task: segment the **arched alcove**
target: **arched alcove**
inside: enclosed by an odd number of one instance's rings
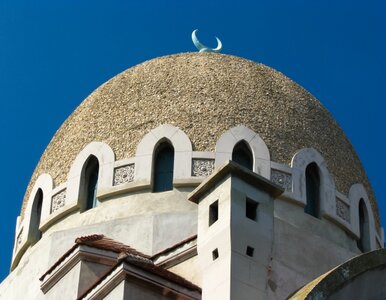
[[[97,206],[97,191],[99,171],[99,161],[94,155],[90,155],[90,156],[86,161],[82,171],[82,175],[81,181],[82,183],[80,189],[80,196],[83,208],[83,210],[88,210],[92,208]]]
[[[153,192],[161,192],[171,190],[173,189],[173,180],[174,158],[174,149],[172,145],[167,141],[162,141],[157,147],[154,153],[154,162],[153,167],[154,165],[153,176]]]
[[[335,182],[328,169],[325,161],[321,154],[316,149],[310,148],[303,148],[294,155],[291,162],[293,187],[293,197],[305,206],[305,212],[322,219],[323,215],[336,216]],[[306,203],[312,198],[317,202],[315,208],[318,210],[313,209],[314,213],[310,210],[311,206]]]
[[[316,163],[312,163],[307,166],[305,171],[306,187],[306,205],[304,208],[304,212],[317,218],[321,217],[320,216],[320,178],[319,171],[318,167]]]
[[[174,150],[174,165],[173,174],[174,180],[191,178],[192,158],[192,146],[189,137],[179,128],[169,124],[163,124],[152,130],[144,136],[140,143],[138,144],[135,157],[135,177],[137,181],[148,183],[149,185],[153,182],[154,176],[154,165],[155,159],[154,155],[156,155],[159,148],[166,140]]]
[[[253,156],[251,151],[247,143],[243,140],[242,140],[235,145],[233,149],[232,156],[232,161],[233,161],[248,169],[252,171],[253,169]]]
[[[377,248],[376,237],[376,231],[374,217],[372,209],[366,190],[362,184],[356,183],[350,188],[348,197],[351,205],[350,213],[350,217],[352,224],[353,229],[357,237],[357,243],[358,249],[363,252],[367,252],[373,250]],[[379,242],[383,243],[383,240]]]
[[[108,188],[112,186],[113,178],[113,173],[115,157],[114,153],[108,145],[102,142],[92,142],[86,146],[77,156],[72,165],[67,178],[66,205],[68,210],[76,207],[83,211],[86,209],[86,197],[85,186],[86,182],[85,180],[88,174],[95,173],[96,163],[97,161],[98,171],[98,182],[97,186],[98,190]]]
[[[240,155],[244,157],[244,163],[246,160],[249,169],[256,173],[270,180],[271,167],[270,162],[270,156],[268,148],[265,143],[259,135],[250,129],[242,125],[239,125],[228,130],[222,134],[216,144],[215,162],[215,166],[219,167],[227,161],[230,160],[234,160],[235,156]],[[252,162],[252,169],[250,166],[250,159]]]
[[[40,240],[42,236],[42,234],[40,230],[39,229],[42,215],[43,197],[43,192],[41,188],[39,188],[35,195],[33,202],[31,214],[31,223],[30,232],[32,239],[32,243],[34,243]]]
[[[370,238],[370,234],[369,217],[367,208],[364,200],[361,198],[359,202],[358,208],[359,222],[359,227],[360,237],[357,241],[357,243],[358,249],[362,251],[362,252],[366,252],[371,250]]]

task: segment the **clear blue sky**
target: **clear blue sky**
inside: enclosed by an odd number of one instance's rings
[[[35,166],[49,141],[61,124],[82,100],[103,82],[129,67],[155,57],[174,53],[196,51],[189,37],[193,29],[199,28],[199,38],[206,44],[215,46],[214,35],[220,37],[224,46],[223,53],[241,56],[276,68],[307,89],[325,105],[345,131],[360,156],[376,194],[384,223],[386,219],[385,165],[386,143],[385,124],[386,102],[386,1],[327,0],[257,1],[112,1],[87,0],[77,1],[41,1],[0,0],[0,133],[1,169],[0,173],[1,209],[0,228],[1,240],[0,280],[8,273],[13,243],[15,225],[25,190]]]

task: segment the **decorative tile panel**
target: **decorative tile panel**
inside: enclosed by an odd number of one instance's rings
[[[130,164],[128,165],[122,166],[114,169],[114,180],[113,184],[114,186],[119,185],[125,183],[132,182],[134,179],[134,168],[135,168],[134,164]]]
[[[63,189],[63,190],[53,196],[52,198],[51,213],[55,212],[56,211],[65,205],[66,199],[66,189]]]
[[[197,177],[205,177],[211,175],[214,170],[215,163],[214,159],[193,159],[192,162],[192,176]]]
[[[292,175],[278,170],[272,169],[271,172],[271,181],[283,188],[286,191],[292,192]]]
[[[337,216],[338,216],[342,219],[348,222],[350,222],[350,209],[348,205],[342,201],[340,199],[336,198],[336,212]]]

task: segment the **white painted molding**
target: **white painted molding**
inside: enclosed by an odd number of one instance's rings
[[[213,152],[205,151],[207,152],[197,151],[193,151],[192,154],[192,159],[215,159],[215,153]]]
[[[118,168],[124,166],[132,164],[135,164],[135,158],[133,157],[129,158],[127,158],[117,161],[115,161],[114,166],[114,168]]]
[[[215,167],[217,168],[222,165],[227,161],[232,159],[232,153],[234,148],[237,143],[241,141],[245,141],[249,146],[251,150],[253,158],[253,171],[258,174],[270,180],[270,175],[271,171],[269,150],[267,146],[261,137],[256,133],[243,125],[239,125],[239,126],[231,128],[222,135],[217,142],[216,146]]]
[[[376,231],[375,233],[377,242],[378,242],[381,247],[382,248],[384,244],[384,231],[382,227],[380,227],[379,232]]]
[[[357,183],[351,186],[348,197],[350,201],[351,206],[350,215],[352,227],[354,231],[358,238],[360,238],[359,210],[359,203],[362,198],[367,209],[369,224],[370,246],[371,250],[376,250],[376,233],[374,217],[372,207],[369,200],[366,190],[362,184]]]
[[[77,264],[81,261],[95,262],[102,263],[108,265],[112,265],[116,262],[117,258],[117,254],[111,251],[107,251],[83,245],[80,245],[75,249],[71,252],[61,261],[56,261],[57,265],[53,264],[54,268],[50,273],[45,275],[41,284],[41,291],[45,294],[52,288]]]
[[[140,142],[137,147],[135,161],[135,173],[134,177],[136,181],[148,182],[152,183],[153,162],[155,151],[159,144],[166,140],[170,142],[174,149],[174,161],[173,180],[190,178],[191,174],[192,158],[192,146],[189,137],[179,128],[169,124],[165,124],[157,127],[146,134]]]
[[[63,183],[62,183],[59,185],[53,188],[52,193],[51,195],[54,196],[67,188],[67,183],[65,182]]]
[[[68,203],[70,204],[65,204],[64,206],[53,212],[45,219],[41,222],[40,230],[44,233],[46,231],[53,225],[57,222],[61,220],[66,216],[80,209],[77,203]]]
[[[333,178],[327,168],[327,164],[321,154],[316,150],[312,148],[304,148],[297,152],[293,157],[291,162],[291,166],[293,170],[292,176],[293,184],[292,190],[295,195],[295,198],[300,199],[306,206],[306,181],[305,172],[307,167],[310,163],[314,163],[318,166],[320,181],[320,210],[321,216],[325,214],[335,217],[336,215],[336,207],[335,184]]]
[[[11,269],[12,269],[17,265],[18,261],[29,245],[36,243],[40,236],[39,228],[42,223],[42,220],[48,216],[50,212],[51,196],[52,195],[53,183],[52,177],[48,174],[42,174],[37,179],[30,193],[25,211],[23,221],[19,216],[17,220],[17,229],[15,233],[15,237],[12,261]],[[40,219],[40,223],[36,225],[38,216],[33,212],[37,203],[35,203],[37,194],[40,189],[43,195],[42,203],[42,207]]]
[[[90,156],[95,156],[98,160],[99,165],[98,182],[97,190],[104,189],[112,186],[113,178],[113,172],[115,159],[115,155],[110,146],[102,142],[91,142],[78,154],[71,167],[67,179],[66,205],[72,205],[76,203],[80,208],[86,204],[80,203],[80,188],[81,184],[84,179],[82,175],[84,171],[85,164]]]
[[[51,203],[51,199],[53,186],[53,182],[52,177],[48,174],[43,174],[38,177],[31,191],[28,201],[25,213],[24,222],[25,226],[24,227],[23,239],[31,243],[36,242],[36,236],[39,232],[32,232],[37,230],[40,228],[32,228],[33,224],[36,220],[37,216],[33,215],[33,208],[36,204],[36,196],[40,188],[43,194],[42,209],[40,219],[41,221],[48,217],[50,213]],[[40,224],[37,225],[40,227]]]
[[[22,227],[22,221],[21,216],[17,216],[16,221],[15,231],[16,235],[15,236],[17,237]]]
[[[271,169],[277,170],[288,174],[292,174],[292,168],[286,164],[279,163],[272,161],[271,162]]]
[[[17,218],[16,225],[16,227],[15,234],[13,251],[12,260],[13,262],[15,254],[19,251],[22,245],[21,243],[19,246],[19,240],[18,238],[21,233],[22,235],[22,232],[24,228],[24,218],[23,221],[19,215]],[[21,239],[20,241],[22,241]]]

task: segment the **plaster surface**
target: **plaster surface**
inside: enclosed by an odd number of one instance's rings
[[[127,195],[120,198],[103,202],[97,207],[82,213],[73,213],[61,221],[51,226],[34,246],[28,248],[22,257],[18,265],[2,283],[0,287],[0,299],[23,299],[24,290],[28,290],[30,299],[44,299],[38,278],[48,270],[65,252],[73,246],[77,237],[98,233],[131,246],[143,253],[153,255],[197,233],[197,206],[186,199],[191,189],[175,189],[175,190],[162,193],[140,193]],[[23,286],[23,289],[17,289],[16,286]],[[55,296],[51,299],[61,299]],[[75,299],[70,295],[68,299]]]

